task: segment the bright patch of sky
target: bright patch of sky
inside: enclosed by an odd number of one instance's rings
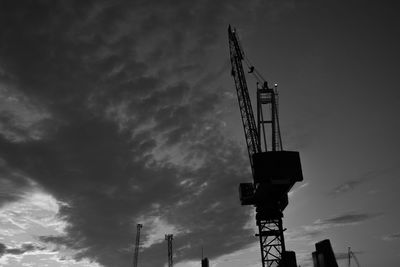
[[[141,244],[141,248],[147,248],[155,244],[160,243],[165,241],[165,234],[173,234],[175,238],[180,234],[186,232],[176,228],[175,226],[170,224],[159,216],[142,216],[137,220],[141,223],[146,226],[143,230],[145,234],[144,240]]]
[[[33,244],[37,249],[14,254],[6,252],[0,259],[0,266],[7,267],[29,266],[36,267],[48,266],[61,267],[73,266],[82,267],[96,267],[100,265],[85,260],[78,262],[73,259],[74,252],[66,250],[62,252],[56,250],[54,246],[41,242],[38,237],[50,235],[57,236],[65,234],[65,228],[68,224],[57,215],[61,206],[66,204],[56,200],[53,196],[39,189],[36,188],[23,194],[20,200],[6,204],[0,208],[0,243],[6,244],[7,249],[11,249],[20,248],[27,244]]]

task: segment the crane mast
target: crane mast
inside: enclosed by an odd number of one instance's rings
[[[137,228],[136,239],[134,253],[133,263],[133,267],[137,267],[138,265],[138,258],[140,243],[140,233],[142,226],[142,224],[137,224]]]
[[[286,251],[282,223],[283,211],[288,204],[288,194],[294,183],[303,180],[299,153],[295,151],[283,151],[278,115],[278,100],[277,87],[270,88],[259,72],[250,64],[243,51],[235,30],[229,24],[228,31],[230,57],[232,68],[231,73],[234,79],[241,116],[253,178],[253,183],[240,183],[239,188],[240,200],[242,205],[253,205],[256,209],[256,221],[261,251],[262,267],[296,267],[295,253]],[[257,80],[257,124],[254,116],[242,62],[248,63],[249,73],[253,74]]]

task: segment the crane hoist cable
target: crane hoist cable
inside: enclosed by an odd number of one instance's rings
[[[244,51],[241,44],[239,36],[236,34],[235,34],[238,45],[240,49],[242,58],[249,70],[248,74],[249,73],[251,73],[254,77],[260,84],[264,84],[266,81],[266,80],[261,74],[254,66],[251,62],[250,60],[244,52]],[[236,29],[233,31],[236,32]]]

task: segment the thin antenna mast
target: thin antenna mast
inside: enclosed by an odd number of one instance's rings
[[[140,231],[142,227],[142,224],[137,224],[137,229],[136,238],[134,254],[133,263],[133,267],[137,267],[138,265],[138,258],[140,243]]]
[[[167,240],[168,252],[168,267],[173,267],[173,256],[172,245],[173,235],[171,234],[167,234],[169,235],[165,235],[165,240]]]

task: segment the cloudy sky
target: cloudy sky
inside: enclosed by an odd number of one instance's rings
[[[284,148],[301,152],[304,180],[293,188],[284,219],[287,248],[296,251],[299,265],[310,266],[315,242],[329,237],[339,260],[351,246],[362,266],[398,266],[400,259],[399,168],[400,128],[400,90],[397,79],[400,75],[400,28],[395,5],[388,1],[347,1],[241,0],[87,1],[18,1],[0,0],[0,266],[33,266],[119,267],[131,265],[137,223],[143,224],[139,265],[144,267],[165,266],[168,257],[164,234],[174,234],[174,259],[177,267],[198,266],[202,247],[214,267],[261,266],[252,207],[240,207],[237,190],[239,182],[251,182],[251,177],[238,106],[230,70],[227,28],[230,23],[236,27],[247,56],[269,82],[280,84],[280,119]],[[253,96],[256,82],[249,77],[248,84]],[[340,266],[347,266],[345,260],[340,260]]]

